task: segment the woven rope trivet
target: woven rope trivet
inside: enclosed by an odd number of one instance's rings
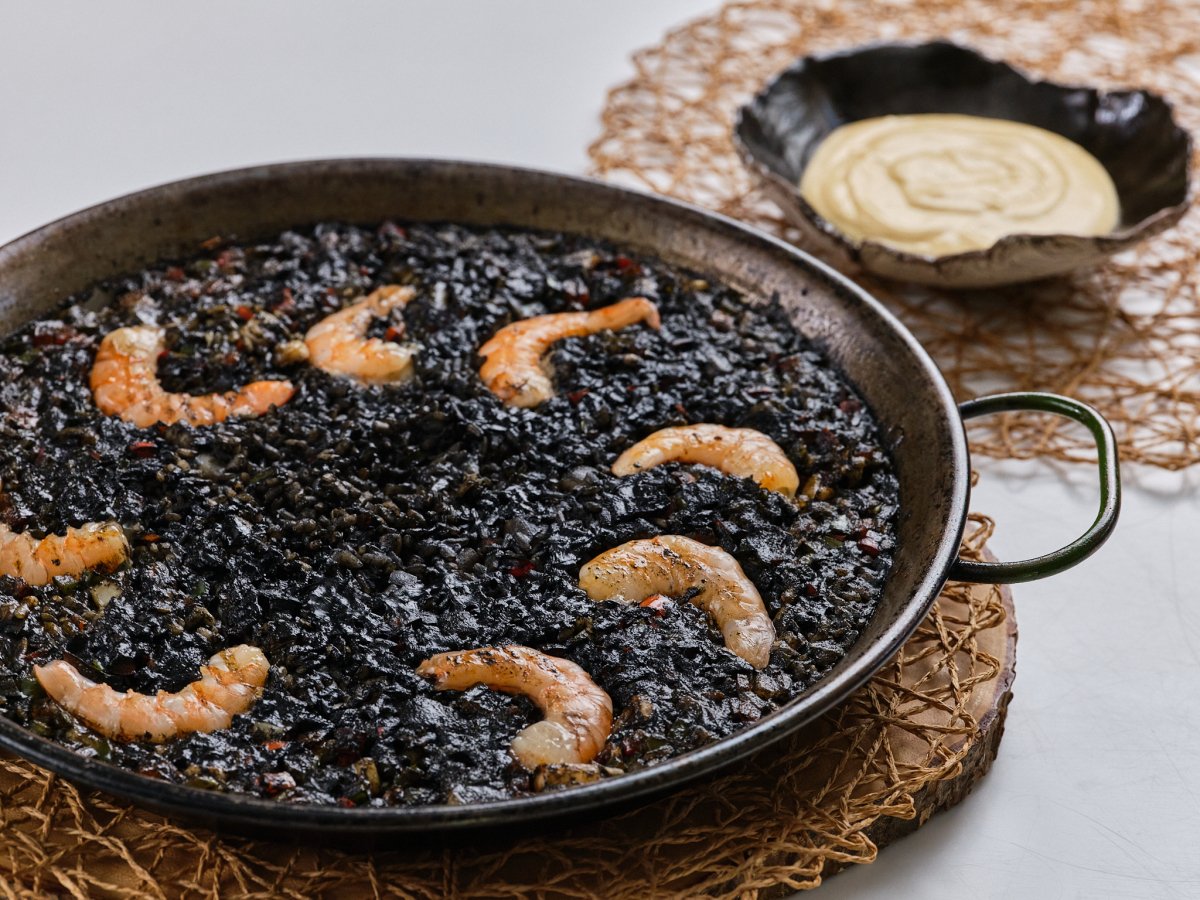
[[[732,146],[730,130],[734,113],[770,76],[804,54],[850,47],[868,42],[949,37],[1053,80],[1110,87],[1145,86],[1168,97],[1185,129],[1200,125],[1200,5],[1191,0],[980,0],[751,0],[732,4],[669,33],[660,44],[634,56],[635,77],[609,93],[601,135],[590,149],[594,172],[706,206],[800,242],[777,208],[753,187]],[[1116,427],[1122,458],[1177,470],[1200,461],[1200,306],[1200,210],[1192,210],[1178,227],[1090,272],[1028,286],[966,294],[902,288],[850,273],[900,315],[938,362],[960,400],[994,390],[1055,390],[1094,404]],[[974,451],[988,455],[1082,460],[1094,458],[1090,439],[1043,417],[1013,415],[971,426]]]
[[[1015,633],[1007,592],[995,587],[950,584],[901,654],[840,708],[792,738],[735,767],[733,773],[594,826],[560,830],[557,837],[524,836],[512,846],[356,854],[338,850],[219,838],[204,829],[191,829],[74,787],[23,761],[0,758],[0,894],[9,897],[444,897],[594,896],[640,898],[663,896],[757,897],[813,887],[830,871],[874,859],[878,845],[905,833],[937,809],[957,801],[989,767],[1000,737],[1014,667]],[[993,526],[984,517],[972,517],[963,555],[980,560]]]

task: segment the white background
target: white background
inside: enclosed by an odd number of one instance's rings
[[[508,162],[574,173],[582,173],[606,88],[631,75],[629,53],[656,41],[666,29],[713,7],[697,0],[437,2],[238,2],[164,3],[143,2],[4,4],[0,17],[0,241],[96,201],[159,182],[229,167],[296,158],[348,155],[428,155]],[[882,854],[877,863],[841,874],[821,889],[821,897],[1200,897],[1200,605],[1196,598],[1197,542],[1196,480],[1128,471],[1125,510],[1116,536],[1096,558],[1062,577],[1016,589],[1020,628],[1019,677],[1000,756],[992,773],[966,802]],[[1042,464],[1001,465],[981,460],[984,479],[974,505],[1000,522],[993,546],[1005,559],[1040,552],[1069,539],[1089,522],[1095,501],[1094,475],[1084,468],[1061,472]]]

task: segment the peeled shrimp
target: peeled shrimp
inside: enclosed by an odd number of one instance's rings
[[[69,527],[64,535],[52,535],[37,539],[26,533],[13,531],[0,524],[0,575],[16,576],[31,585],[44,585],[58,575],[76,576],[88,569],[114,570],[129,557],[129,546],[121,527],[115,522],[85,524],[79,528]]]
[[[602,553],[582,567],[578,585],[594,600],[636,603],[657,595],[680,597],[695,589],[691,601],[711,615],[721,629],[728,649],[758,669],[767,664],[775,635],[775,630],[759,593],[735,559],[723,550],[678,535],[664,535],[644,540],[634,540]]]
[[[392,310],[403,307],[416,296],[416,291],[410,287],[387,285],[323,319],[308,330],[305,339],[312,365],[332,373],[352,377],[364,383],[388,383],[406,379],[412,375],[414,350],[389,341],[365,337],[372,319],[386,317]]]
[[[584,336],[604,330],[616,330],[643,321],[656,330],[660,327],[659,313],[654,303],[642,297],[624,299],[612,305],[591,311],[548,314],[515,322],[502,328],[480,348],[479,354],[486,359],[479,371],[485,386],[508,405],[520,407],[536,406],[553,396],[554,391],[548,367],[543,358],[553,343],[566,338]]]
[[[789,497],[795,494],[799,481],[796,470],[783,451],[772,439],[758,431],[746,428],[731,428],[714,424],[697,424],[659,430],[625,450],[612,465],[613,475],[624,476],[672,461],[707,465],[734,476],[752,478],[764,489],[777,491]]]
[[[539,708],[545,717],[522,730],[511,743],[512,752],[522,765],[531,769],[543,764],[588,763],[599,753],[610,733],[612,718],[612,703],[607,693],[597,686],[584,670],[568,660],[549,656],[524,646],[508,645],[437,654],[418,665],[417,674],[433,678],[436,690],[466,690],[478,684],[506,693],[527,695]]]
[[[154,696],[131,692],[119,692],[105,684],[93,683],[68,662],[60,659],[32,670],[47,694],[60,706],[98,732],[112,739],[162,742],[180,734],[213,731],[229,727],[234,716],[246,711],[253,705],[266,681],[269,665],[263,651],[248,645],[238,645],[215,654],[201,670],[202,677],[174,693],[160,691]]]
[[[182,421],[195,426],[217,423],[231,416],[257,416],[285,403],[293,396],[294,388],[289,381],[255,381],[235,391],[198,395],[166,392],[157,379],[157,361],[165,349],[162,329],[155,326],[135,326],[117,329],[105,336],[98,350],[89,383],[99,410],[143,428],[160,422],[167,425]]]

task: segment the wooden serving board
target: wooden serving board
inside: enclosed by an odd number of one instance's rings
[[[932,783],[911,796],[915,814],[910,818],[886,815],[878,818],[862,832],[879,850],[917,830],[934,815],[959,803],[989,771],[997,755],[1003,734],[1016,671],[1016,649],[1018,633],[1012,594],[1006,585],[1000,589],[1005,613],[1004,622],[978,634],[979,649],[1000,661],[1000,672],[987,689],[976,691],[968,704],[968,711],[980,725],[978,735],[965,737],[951,745],[954,750],[965,749],[958,774]],[[891,742],[899,765],[918,765],[927,751],[925,744],[904,731]],[[845,868],[850,864],[830,860],[824,866],[822,874],[825,878]],[[937,711],[927,711],[915,719],[936,720]],[[991,552],[985,556],[995,561]]]

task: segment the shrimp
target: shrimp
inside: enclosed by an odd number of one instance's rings
[[[480,376],[486,386],[506,404],[519,407],[533,407],[550,398],[554,392],[548,365],[543,359],[552,344],[562,339],[589,335],[604,330],[618,330],[640,321],[657,330],[661,323],[657,305],[645,298],[635,296],[593,311],[549,314],[518,321],[503,327],[478,350],[485,360],[480,369]]]
[[[274,406],[281,406],[293,396],[294,388],[290,381],[255,381],[231,392],[196,395],[166,392],[157,379],[157,360],[165,350],[163,329],[156,326],[134,326],[117,329],[105,336],[100,346],[91,372],[90,385],[96,404],[101,411],[143,428],[159,423],[169,425],[181,421],[194,426],[214,424],[232,416],[260,416]]]
[[[726,647],[756,668],[762,668],[768,663],[775,631],[760,594],[734,558],[723,550],[678,535],[662,535],[650,539],[631,541],[600,554],[584,565],[580,572],[579,585],[592,600],[636,603],[659,594],[677,598],[693,590],[691,601],[712,616],[724,635]]]
[[[386,285],[323,319],[308,330],[305,340],[312,364],[330,373],[352,377],[364,383],[385,383],[405,380],[412,375],[414,350],[388,341],[365,337],[372,319],[386,317],[393,309],[402,308],[417,295],[412,287]]]
[[[777,443],[763,433],[747,428],[731,428],[714,424],[697,424],[659,430],[625,450],[611,466],[613,475],[624,476],[672,461],[705,464],[733,476],[753,478],[763,489],[777,491],[789,497],[794,496],[799,483],[797,471]]]
[[[66,661],[58,660],[33,668],[34,674],[48,695],[61,707],[106,737],[127,741],[142,740],[159,743],[181,734],[213,731],[229,727],[233,717],[248,710],[257,699],[266,681],[269,665],[263,651],[248,645],[238,645],[213,655],[206,666],[201,667],[201,678],[175,693],[160,691],[153,696],[132,692],[119,692],[107,685],[92,682]]]
[[[64,575],[76,576],[88,569],[114,570],[129,557],[129,546],[121,526],[114,522],[87,523],[78,528],[69,527],[64,535],[51,535],[38,539],[26,533],[13,531],[0,523],[0,574],[20,578],[28,584],[38,586],[48,584],[55,576]]]
[[[511,742],[512,753],[523,766],[531,770],[542,764],[589,763],[604,746],[611,730],[612,704],[610,697],[577,665],[567,660],[549,656],[519,644],[436,654],[419,665],[416,673],[433,679],[435,690],[465,690],[480,684],[501,692],[528,696],[544,714],[544,718],[522,730]]]

